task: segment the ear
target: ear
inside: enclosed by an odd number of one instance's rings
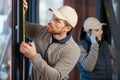
[[[67,26],[66,28],[68,33],[72,28],[72,26]]]

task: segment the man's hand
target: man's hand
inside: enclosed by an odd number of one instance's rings
[[[28,4],[26,0],[23,0],[23,7],[25,12],[24,13],[26,12],[28,8]]]
[[[27,42],[22,42],[20,45],[20,52],[30,59],[31,59],[37,54],[36,49],[36,48],[33,42],[25,43]]]

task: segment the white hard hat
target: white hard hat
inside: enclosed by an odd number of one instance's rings
[[[105,23],[101,23],[98,19],[93,17],[90,17],[86,19],[83,26],[85,31],[87,32],[91,29],[98,29],[102,27],[102,25],[107,25]]]
[[[60,9],[53,9],[49,8],[49,10],[53,12],[58,18],[65,20],[74,28],[76,25],[78,21],[78,16],[75,10],[76,9],[71,8],[73,7],[67,6],[63,6],[63,7],[58,8]]]

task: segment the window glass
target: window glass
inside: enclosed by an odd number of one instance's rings
[[[0,80],[8,80],[10,68],[10,51],[11,53],[10,49],[11,45],[10,47],[10,42],[11,30],[8,25],[7,20],[7,18],[10,12],[10,2],[11,4],[10,0],[0,0]]]

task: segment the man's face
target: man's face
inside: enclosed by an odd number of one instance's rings
[[[47,32],[51,33],[52,34],[61,34],[65,32],[66,31],[66,27],[65,22],[61,19],[58,18],[54,15],[50,22],[48,23]]]
[[[101,40],[103,34],[103,30],[102,27],[98,29],[92,29],[92,33],[95,34],[98,39]]]

